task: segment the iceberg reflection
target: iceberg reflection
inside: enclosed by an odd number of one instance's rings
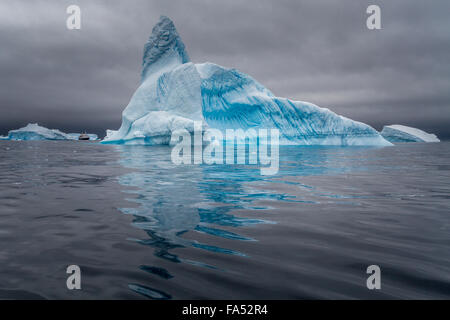
[[[247,216],[257,211],[269,209],[270,201],[298,202],[300,206],[304,202],[312,203],[313,195],[323,197],[321,191],[294,181],[288,177],[342,173],[352,169],[351,158],[358,162],[359,152],[368,148],[316,147],[284,147],[280,160],[280,172],[272,177],[261,176],[258,165],[176,165],[171,162],[169,146],[116,145],[120,158],[120,165],[133,171],[118,178],[119,183],[127,187],[125,192],[130,194],[129,201],[135,203],[134,207],[120,209],[124,214],[133,215],[133,226],[145,232],[146,238],[129,239],[154,249],[154,256],[175,263],[184,263],[211,269],[222,270],[222,266],[216,266],[182,257],[179,250],[176,255],[172,251],[177,248],[190,248],[206,250],[213,253],[247,257],[246,253],[230,248],[220,247],[215,239],[243,241],[258,241],[241,233],[244,228],[261,224],[275,224],[275,222]],[[276,183],[282,183],[305,190],[304,198],[300,199],[292,194],[281,193],[270,186]],[[148,273],[168,280],[177,276],[160,267],[144,265],[138,268]],[[147,297],[158,299],[169,297],[147,287],[140,287],[136,284],[131,284],[131,289]]]
[[[233,166],[185,165],[176,165],[171,162],[169,146],[153,146],[155,147],[119,145],[115,146],[120,153],[120,164],[134,171],[122,176],[118,180],[121,185],[128,187],[126,191],[131,196],[127,199],[138,206],[119,209],[125,214],[134,215],[133,226],[144,231],[148,237],[139,239],[129,239],[154,248],[154,256],[175,263],[184,263],[217,270],[221,269],[203,262],[183,258],[170,252],[172,249],[190,247],[217,253],[246,257],[245,253],[211,244],[188,239],[182,236],[189,232],[195,232],[219,238],[243,241],[257,241],[251,238],[223,228],[238,228],[247,226],[273,222],[259,219],[234,216],[233,210],[248,208],[253,199],[246,199],[248,192],[241,183],[260,179],[259,169]],[[139,266],[141,270],[166,279],[174,277],[166,270],[156,266]],[[128,287],[139,293],[151,298],[157,295],[147,293],[151,288],[144,289],[135,283]]]

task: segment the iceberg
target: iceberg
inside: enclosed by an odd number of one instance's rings
[[[82,133],[68,133],[67,135],[69,140],[78,140],[78,139],[81,134]],[[87,134],[85,135],[89,136],[89,140],[98,140],[98,135],[96,134]]]
[[[346,118],[326,109],[307,102],[299,101],[278,97],[247,74],[211,63],[194,64],[190,60],[183,43],[173,23],[169,18],[162,16],[154,28],[150,37],[144,48],[141,79],[141,83],[122,114],[122,125],[117,131],[109,130],[102,143],[129,144],[170,144],[172,134],[178,130],[194,131],[194,122],[201,121],[204,129],[211,128],[223,131],[227,129],[278,129],[280,133],[280,144],[317,145],[365,145],[386,146],[391,144],[369,125]]]
[[[398,142],[441,142],[436,135],[428,133],[419,129],[402,125],[388,125],[383,127],[381,134],[385,139],[393,143]]]
[[[19,141],[40,140],[77,140],[80,134],[74,133],[67,134],[56,129],[50,129],[40,126],[36,123],[30,124],[22,128],[14,130],[9,131],[8,136],[0,138],[0,140],[15,140]],[[98,138],[96,134],[88,134],[91,140],[97,140]]]

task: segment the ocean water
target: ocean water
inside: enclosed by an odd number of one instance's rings
[[[259,167],[252,165],[175,165],[170,162],[170,147],[118,146],[74,141],[66,142],[48,141],[24,142],[0,141],[0,299],[409,299],[450,299],[450,143],[425,144],[415,143],[382,148],[354,147],[281,147],[280,152],[280,169],[277,175],[266,177],[260,175]],[[66,267],[73,264],[81,267],[81,290],[68,290]],[[375,264],[381,267],[381,290],[368,290],[366,267]]]

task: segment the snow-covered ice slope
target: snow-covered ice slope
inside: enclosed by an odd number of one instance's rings
[[[280,130],[280,144],[327,145],[391,145],[375,129],[363,123],[354,121],[338,115],[331,111],[306,102],[296,101],[274,96],[270,91],[249,76],[234,69],[228,69],[212,63],[196,64],[190,62],[183,43],[172,21],[166,17],[161,17],[144,49],[142,81],[122,115],[122,125],[118,131],[108,130],[104,143],[151,144],[168,144],[173,130],[186,129],[192,133],[194,121],[202,121],[204,126],[221,130],[259,128],[268,129],[275,128]]]
[[[393,143],[398,142],[438,142],[440,141],[435,134],[430,134],[423,131],[419,129],[402,125],[389,125],[383,127],[381,134],[384,138]]]

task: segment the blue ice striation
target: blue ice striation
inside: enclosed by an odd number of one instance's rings
[[[122,124],[118,131],[108,130],[103,143],[130,144],[170,144],[172,133],[182,129],[194,132],[194,121],[201,121],[204,128],[212,128],[221,130],[232,129],[280,129],[280,144],[317,145],[370,145],[385,146],[391,144],[369,125],[340,116],[326,108],[322,108],[310,103],[278,97],[251,77],[235,69],[230,69],[211,63],[195,64],[191,62],[181,39],[173,23],[169,18],[162,16],[154,28],[151,36],[144,49],[142,76],[142,81],[122,115]]]

